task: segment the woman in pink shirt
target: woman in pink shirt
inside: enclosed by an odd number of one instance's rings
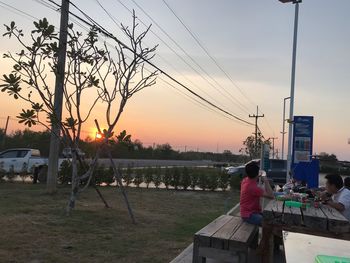
[[[245,168],[247,176],[243,179],[241,184],[240,203],[240,211],[242,219],[248,223],[261,226],[262,224],[262,218],[260,202],[260,198],[263,197],[273,199],[274,197],[273,191],[268,180],[266,176],[261,176],[264,183],[264,189],[260,188],[257,183],[259,176],[259,167],[256,163],[252,162],[247,164]]]

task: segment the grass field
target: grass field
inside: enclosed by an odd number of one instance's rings
[[[60,188],[56,195],[45,195],[45,186],[19,183],[0,183],[0,262],[127,262],[168,262],[192,242],[193,233],[224,212],[225,206],[225,200],[229,200],[230,206],[234,206],[238,201],[238,192],[222,192],[182,191],[128,188],[129,199],[135,213],[137,224],[132,224],[120,193],[115,187],[100,187],[101,191],[112,207],[111,209],[105,209],[94,190],[88,189],[80,195],[76,208],[70,218],[65,215],[64,210],[69,194],[69,187]]]

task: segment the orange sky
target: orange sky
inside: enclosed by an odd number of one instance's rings
[[[179,80],[207,98],[217,100],[225,109],[249,121],[248,114],[253,114],[257,103],[265,115],[265,119],[260,119],[259,123],[265,137],[278,137],[275,147],[281,149],[282,112],[283,98],[289,96],[290,88],[290,80],[293,15],[292,5],[283,5],[278,1],[245,0],[225,1],[215,5],[211,0],[195,1],[182,1],[168,0],[170,4],[196,34],[201,41],[250,100],[248,101],[232,84],[203,52],[179,23],[160,1],[137,0],[139,4],[144,7],[191,56],[218,82],[233,96],[249,109],[249,113],[241,110],[237,105],[215,90],[195,72],[188,67],[151,33],[147,38],[147,44],[160,44],[157,53],[171,62],[172,68],[157,56],[154,62]],[[350,97],[349,80],[350,57],[349,48],[350,38],[347,33],[350,20],[347,11],[350,7],[349,0],[339,0],[330,6],[327,0],[318,0],[316,6],[315,1],[304,1],[301,6],[297,64],[295,110],[295,115],[310,115],[315,117],[314,153],[324,151],[337,154],[340,159],[350,159],[350,146],[347,142],[350,135],[350,109],[347,105]],[[171,143],[175,149],[202,150],[221,151],[227,149],[237,153],[242,145],[242,141],[254,131],[254,127],[246,127],[202,108],[191,102],[172,88],[158,80],[157,84],[132,98],[116,128],[116,132],[126,129],[135,139],[139,139],[147,145],[155,143]],[[120,38],[121,32],[94,2],[77,0],[77,4]],[[57,13],[46,8],[33,1],[5,0],[9,3],[34,15],[44,14],[57,26],[59,18]],[[0,126],[4,127],[6,116],[15,117],[23,106],[22,102],[13,100],[5,94],[0,93]],[[32,26],[26,19],[1,8],[0,25],[16,20],[27,32]],[[107,9],[112,10],[114,15],[126,24],[130,24],[130,14],[114,1],[106,1]],[[89,122],[84,128],[85,135],[94,136],[94,118],[99,119],[102,125],[104,108],[98,104]],[[14,41],[3,38],[0,53],[7,50],[15,51],[19,48]],[[152,29],[188,61],[190,61],[154,24]],[[135,8],[138,16],[148,24],[152,22],[128,0],[124,2],[131,8]],[[0,75],[9,71],[8,62],[0,58]],[[9,131],[24,127],[11,120]]]

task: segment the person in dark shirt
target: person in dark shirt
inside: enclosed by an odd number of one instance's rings
[[[344,180],[344,187],[345,187],[350,190],[350,177],[346,177]]]

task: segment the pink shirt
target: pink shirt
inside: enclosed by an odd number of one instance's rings
[[[250,217],[251,214],[256,213],[261,213],[260,199],[263,195],[264,194],[264,190],[258,187],[256,179],[250,179],[249,177],[245,177],[242,181],[241,185],[240,200],[240,209],[241,217],[246,218]]]

